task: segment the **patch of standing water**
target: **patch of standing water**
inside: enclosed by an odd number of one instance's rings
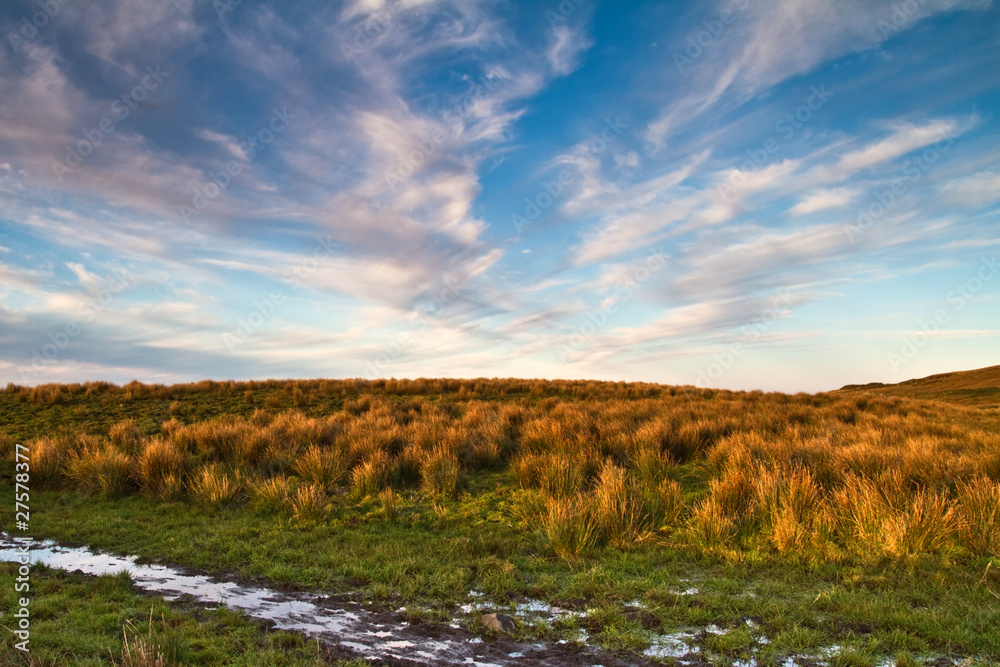
[[[377,614],[356,602],[338,603],[325,595],[291,593],[225,581],[156,564],[139,565],[134,558],[93,552],[85,548],[65,547],[46,541],[33,542],[28,553],[31,563],[41,563],[49,567],[92,575],[114,575],[127,570],[136,586],[171,601],[187,595],[210,608],[223,605],[242,612],[249,617],[270,622],[277,628],[300,632],[350,649],[368,659],[406,659],[409,663],[470,665],[482,667],[502,667],[515,664],[538,664],[539,652],[551,649],[543,644],[507,644],[503,647],[495,647],[462,630],[457,623],[448,624],[454,637],[431,639],[397,616],[407,608],[401,607],[388,623],[385,619],[393,614]],[[702,630],[692,629],[652,637],[644,655],[652,659],[702,657],[697,637],[701,632],[718,636],[728,631],[712,624]],[[585,617],[593,610],[573,611],[535,600],[513,603],[514,613],[543,618]],[[818,655],[792,655],[783,660],[782,667],[793,667],[801,660],[823,664],[843,650],[837,644],[819,650]],[[20,563],[24,554],[7,534],[0,533],[0,561]],[[464,613],[496,607],[485,602],[483,592],[471,591],[472,603],[460,607]],[[588,645],[589,635],[580,628],[572,643]],[[746,618],[747,627],[756,631],[757,624]],[[770,642],[762,635],[757,642],[765,645]],[[754,665],[752,658],[740,665]],[[959,659],[952,659],[955,665],[965,664]]]
[[[138,564],[134,557],[122,557],[92,551],[86,548],[66,547],[47,541],[31,543],[27,556],[31,564],[40,563],[52,568],[94,575],[114,575],[128,571],[135,586],[172,601],[186,595],[207,606],[223,605],[242,612],[249,617],[270,622],[277,628],[300,632],[349,649],[369,659],[406,659],[408,663],[472,665],[482,667],[500,667],[513,664],[533,664],[538,650],[546,648],[533,645],[507,644],[506,650],[488,645],[477,637],[453,628],[455,638],[429,639],[405,621],[384,623],[384,617],[366,609],[360,603],[350,602],[339,607],[326,596],[282,592],[266,588],[223,581],[200,574],[188,574],[167,566]],[[0,533],[0,561],[20,563],[26,554],[10,536]]]
[[[473,599],[468,603],[459,606],[459,610],[465,614],[470,614],[474,611],[505,612],[513,614],[519,617],[535,620],[542,620],[550,622],[558,618],[585,617],[588,612],[575,611],[552,605],[541,600],[531,599],[511,603],[507,605],[498,605],[487,600],[481,591],[471,590],[468,596]]]
[[[728,630],[721,628],[714,624],[712,624],[705,628],[705,632],[708,634],[717,635],[723,635],[727,634]]]
[[[693,652],[697,653],[696,639],[697,631],[681,631],[673,634],[656,636],[644,653],[647,657],[660,659],[669,658],[677,659],[682,658]]]

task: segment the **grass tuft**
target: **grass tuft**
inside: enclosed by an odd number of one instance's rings
[[[453,496],[457,493],[462,477],[460,464],[457,456],[442,446],[433,450],[427,454],[421,468],[422,488],[426,494],[433,497],[446,496]]]
[[[946,497],[933,491],[919,490],[908,508],[897,513],[886,522],[886,551],[895,556],[911,556],[922,553],[938,553],[945,548],[955,529],[955,516]]]
[[[111,446],[105,445],[89,448],[76,454],[67,467],[71,479],[75,480],[79,487],[85,494],[113,498],[121,497],[133,489],[135,480],[132,459],[126,454]]]
[[[161,649],[154,641],[152,635],[152,623],[146,636],[142,636],[129,620],[123,628],[122,654],[120,660],[112,660],[113,667],[168,667],[168,662]]]
[[[688,522],[688,533],[691,543],[704,552],[713,552],[732,544],[738,533],[738,525],[715,496],[711,495],[696,505]]]
[[[376,449],[352,471],[351,476],[352,486],[358,495],[364,497],[376,494],[388,483],[388,458],[384,451]]]
[[[37,439],[28,444],[31,479],[32,484],[42,487],[52,488],[58,486],[62,479],[65,472],[65,465],[68,454],[67,448],[55,439],[46,437]]]
[[[292,468],[299,477],[309,483],[315,484],[330,491],[337,486],[346,474],[346,466],[338,450],[331,448],[323,448],[314,445],[302,453]]]
[[[139,459],[139,474],[140,486],[144,494],[150,497],[165,501],[173,501],[180,498],[184,489],[184,479],[189,468],[187,456],[170,441],[164,440],[154,440],[148,444]]]
[[[239,498],[242,487],[242,483],[238,472],[230,476],[220,464],[209,464],[201,469],[189,484],[189,491],[193,499],[202,506],[211,507],[216,507],[234,504]]]
[[[594,492],[594,516],[601,535],[613,546],[619,548],[626,548],[637,544],[650,536],[649,523],[649,515],[645,510],[641,497],[632,486],[625,470],[611,463],[605,463],[600,472]]]
[[[332,504],[328,502],[328,497],[326,492],[321,486],[314,484],[301,486],[291,495],[290,506],[293,519],[300,523],[313,523],[325,521],[332,508]]]
[[[958,485],[957,496],[959,531],[966,547],[974,553],[1000,556],[1000,484],[985,477],[979,477]]]
[[[539,486],[548,497],[561,499],[570,497],[580,492],[586,480],[584,466],[579,462],[571,460],[569,456],[561,452],[557,452],[537,459]]]
[[[394,520],[398,518],[400,510],[401,498],[399,494],[394,490],[390,488],[380,492],[378,498],[383,517],[389,520]]]
[[[291,501],[292,487],[290,479],[283,475],[258,480],[249,487],[254,506],[257,510],[265,512],[283,512],[291,510]]]
[[[598,526],[586,498],[582,496],[561,498],[550,498],[546,500],[545,513],[542,518],[542,534],[548,545],[559,558],[569,559],[586,554],[598,544],[599,538]]]
[[[108,437],[110,443],[121,452],[131,456],[137,454],[140,447],[142,439],[142,435],[132,418],[120,421],[109,428]]]

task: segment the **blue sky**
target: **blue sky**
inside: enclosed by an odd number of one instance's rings
[[[1000,9],[988,0],[635,2],[384,1],[324,2],[46,0],[4,2],[0,18],[0,381],[31,385],[43,382],[343,377],[505,377],[588,378],[815,392],[855,382],[885,382],[1000,363],[997,254],[1000,249]]]

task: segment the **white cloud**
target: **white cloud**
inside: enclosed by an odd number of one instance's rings
[[[98,276],[89,272],[83,264],[74,262],[66,262],[65,265],[75,274],[80,285],[87,291],[92,291],[99,287],[104,281]]]
[[[245,161],[248,160],[248,156],[244,149],[240,147],[238,140],[233,137],[207,129],[199,129],[194,132],[196,136],[210,142],[217,143],[231,153],[232,155]]]
[[[908,123],[901,123],[895,126],[890,136],[863,148],[843,155],[833,168],[833,172],[842,178],[879,165],[915,150],[937,142],[941,142],[951,139],[958,128],[957,122],[948,120],[938,120],[922,125],[916,125]]]
[[[553,28],[553,39],[546,56],[554,73],[561,76],[565,76],[579,67],[581,56],[594,42],[583,32],[573,30],[569,27],[564,25],[558,25]]]
[[[942,185],[939,190],[949,201],[957,205],[978,207],[990,205],[1000,201],[1000,173],[990,170],[984,170],[971,175],[952,180]]]
[[[763,280],[771,287],[789,279],[785,276],[778,276],[775,272],[778,267],[786,274],[798,267],[811,266],[814,272],[832,259],[852,252],[852,245],[841,225],[816,225],[785,232],[762,230],[751,238],[715,248],[707,242],[702,247],[692,248],[688,254],[689,272],[675,282],[674,289],[690,298],[695,299],[702,295],[737,292],[749,289]]]
[[[850,188],[837,188],[820,190],[810,193],[788,211],[793,215],[806,215],[820,211],[844,206],[852,201],[858,193]]]
[[[648,125],[646,138],[656,146],[663,147],[670,136],[689,122],[720,103],[730,108],[740,106],[761,91],[789,78],[811,71],[819,64],[846,54],[870,49],[902,31],[910,30],[924,17],[960,9],[982,10],[990,6],[992,0],[927,0],[917,4],[896,29],[886,32],[879,26],[879,21],[890,21],[898,4],[893,0],[876,0],[860,3],[829,2],[819,3],[809,0],[758,0],[736,12],[735,20],[725,33],[710,43],[692,66],[679,73],[683,94],[678,96],[674,88],[662,114]],[[693,22],[687,31],[678,35],[676,47],[705,28],[700,22]],[[714,19],[719,15],[719,4],[704,13]]]

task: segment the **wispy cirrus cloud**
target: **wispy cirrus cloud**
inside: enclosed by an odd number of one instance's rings
[[[244,3],[221,15],[205,4],[182,1],[70,5],[39,35],[0,61],[0,313],[0,375],[27,382],[105,376],[118,379],[362,374],[365,362],[404,334],[410,342],[380,370],[387,374],[532,375],[691,381],[715,343],[731,342],[779,289],[791,289],[797,300],[757,342],[815,360],[837,345],[836,332],[877,326],[857,313],[876,311],[880,290],[894,293],[900,309],[930,307],[926,281],[941,280],[941,299],[976,253],[996,246],[995,84],[989,81],[996,7],[980,0],[928,0],[893,20],[894,3],[794,2],[608,5],[585,3],[555,20],[538,6],[449,0],[364,0],[336,3]],[[119,269],[133,277],[57,358],[23,376],[39,343],[79,314]],[[674,51],[728,8],[735,17],[682,72],[675,66]],[[237,348],[225,345],[225,336],[275,292],[282,302]],[[816,362],[823,372],[767,387],[818,388],[836,383],[849,368]],[[509,221],[542,193],[555,192],[537,223],[515,230]],[[557,346],[599,310],[607,315],[598,330],[560,357]],[[768,355],[727,377],[732,386],[752,386]],[[1000,324],[973,307],[961,330],[992,331]],[[858,239],[843,233],[876,203],[884,209]],[[17,0],[0,11],[0,28],[15,25],[32,4]],[[664,257],[663,268],[636,282],[636,269],[653,250]],[[157,86],[133,94],[151,67],[163,72]],[[949,359],[956,366],[979,350],[975,341]],[[68,151],[88,152],[77,166],[67,167]],[[823,103],[808,105],[823,85]],[[95,134],[106,117],[114,129]]]

